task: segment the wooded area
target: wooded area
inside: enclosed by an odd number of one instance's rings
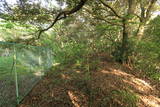
[[[23,76],[27,82],[23,81],[23,83],[26,83],[25,88],[32,84],[27,77],[29,75],[34,78],[38,78],[36,72],[42,72],[46,71],[42,79],[37,79],[40,81],[31,88],[29,92],[24,95],[24,98],[15,97],[22,100],[17,102],[19,107],[101,107],[160,107],[160,0],[0,0],[0,42],[5,43],[6,44],[0,44],[0,85],[5,83],[4,80],[10,81],[8,72],[12,71],[12,66],[15,66],[18,77],[21,85]],[[12,107],[13,102],[8,105],[9,102],[1,101],[2,95],[4,96],[11,97],[2,85],[0,97],[0,106],[5,107]],[[18,59],[16,65],[14,59],[16,55]],[[5,84],[8,88],[8,83]]]

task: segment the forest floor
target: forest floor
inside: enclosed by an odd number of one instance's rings
[[[24,99],[18,107],[160,107],[160,89],[157,89],[160,87],[160,83],[159,83],[148,78],[142,72],[129,69],[127,66],[109,60],[105,57],[103,57],[103,61],[97,65],[101,68],[96,70],[90,71],[84,71],[78,70],[73,67],[66,67],[66,69],[49,72],[32,90]]]

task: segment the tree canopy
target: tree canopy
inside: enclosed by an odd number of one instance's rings
[[[29,0],[18,0],[14,3],[10,4],[5,0],[1,0],[1,12],[0,17],[5,20],[15,21],[20,23],[31,24],[35,26],[37,30],[34,35],[32,32],[33,37],[26,41],[34,41],[40,38],[43,33],[53,28],[58,21],[62,21],[62,19],[67,19],[63,21],[68,27],[70,22],[79,24],[82,23],[88,28],[88,31],[95,31],[99,29],[101,32],[99,36],[111,35],[108,33],[114,33],[116,42],[119,39],[120,44],[117,49],[120,57],[119,61],[122,62],[125,60],[127,61],[127,55],[128,57],[127,51],[129,47],[129,39],[133,37],[137,38],[137,41],[140,41],[144,36],[144,32],[147,25],[151,19],[152,15],[159,9],[159,0],[123,0],[123,2],[119,0],[90,0],[92,1],[86,0],[49,0],[46,1],[42,0],[35,0],[37,1]],[[110,38],[110,36],[105,37]]]

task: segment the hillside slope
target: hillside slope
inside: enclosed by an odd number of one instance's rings
[[[160,91],[158,88],[160,84],[151,80],[146,77],[141,73],[137,71],[133,71],[126,67],[112,61],[102,61],[98,65],[101,69],[90,71],[81,71],[76,69],[72,66],[70,67],[66,67],[65,70],[58,70],[50,72],[35,86],[31,92],[21,103],[18,107],[160,107]]]

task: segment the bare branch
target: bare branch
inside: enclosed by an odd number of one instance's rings
[[[64,11],[60,12],[50,26],[44,29],[41,29],[38,34],[38,39],[39,39],[42,33],[48,30],[54,26],[56,22],[62,19],[64,19],[68,16],[72,14],[73,14],[81,9],[87,1],[88,0],[81,0],[79,4],[75,7],[69,11]]]

